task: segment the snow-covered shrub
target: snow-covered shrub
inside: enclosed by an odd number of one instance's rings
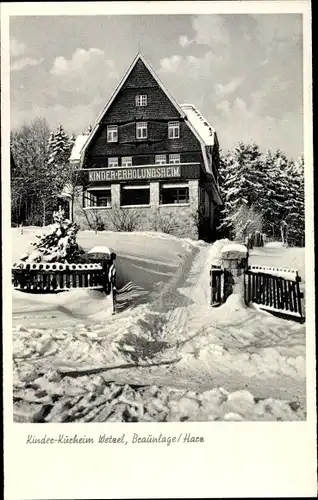
[[[20,259],[29,262],[68,262],[70,263],[79,261],[84,252],[75,240],[79,229],[79,226],[65,218],[64,211],[53,212],[54,223],[49,228],[49,232],[41,235],[36,235],[37,241],[30,244],[36,249],[30,254],[26,254]]]

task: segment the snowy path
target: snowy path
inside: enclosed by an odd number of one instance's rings
[[[40,375],[44,377],[47,370],[82,371],[79,380],[87,380],[86,372],[94,371],[103,375],[103,380],[123,384],[152,385],[192,389],[198,393],[220,387],[227,391],[247,390],[257,398],[273,397],[290,401],[297,400],[304,413],[305,401],[305,326],[256,311],[250,308],[234,311],[226,304],[218,308],[211,308],[209,304],[209,272],[212,261],[217,258],[224,242],[218,242],[212,246],[204,244],[184,245],[183,255],[174,240],[172,245],[179,250],[165,282],[159,273],[157,279],[159,287],[149,295],[147,290],[132,281],[126,284],[119,299],[123,303],[122,311],[114,317],[110,315],[111,305],[109,299],[96,292],[79,293],[76,299],[73,292],[66,296],[39,299],[35,297],[14,298],[14,384],[17,389],[21,389],[26,380]],[[144,278],[149,270],[160,271],[150,250],[149,239],[156,248],[157,241],[149,237],[144,263],[130,250],[129,258],[135,265],[146,268]],[[169,265],[170,240],[165,238],[167,270]],[[135,299],[145,293],[147,303],[134,304]],[[155,274],[151,273],[152,283]],[[162,362],[171,364],[157,365]]]
[[[146,377],[154,383],[171,383],[200,390],[221,386],[233,390],[240,388],[246,388],[260,397],[265,397],[269,394],[281,398],[291,398],[295,396],[304,403],[305,397],[305,326],[276,318],[270,315],[247,308],[240,311],[234,311],[226,305],[213,310],[209,305],[209,272],[212,261],[218,257],[219,247],[217,245],[210,247],[202,247],[197,254],[189,273],[180,287],[169,289],[171,301],[164,300],[162,309],[165,313],[165,324],[160,337],[173,346],[165,352],[165,359],[181,356],[181,361],[168,368],[156,368]],[[141,374],[138,369],[135,374],[131,371],[128,378],[137,382],[146,376],[143,369]],[[128,373],[119,379],[127,381]]]

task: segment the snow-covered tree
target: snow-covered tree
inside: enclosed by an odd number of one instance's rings
[[[263,231],[270,239],[281,240],[284,244],[297,245],[304,245],[304,162],[302,157],[296,162],[289,159],[281,150],[273,151],[269,150],[265,154],[261,154],[257,146],[239,143],[237,147],[221,157],[219,173],[219,181],[221,193],[224,203],[221,213],[221,222],[219,226],[219,232],[224,236],[242,239],[242,234],[247,231],[246,224],[256,231]]]
[[[229,236],[234,237],[234,219],[243,205],[249,208],[253,206],[255,211],[260,210],[260,202],[262,198],[263,188],[263,171],[261,159],[261,154],[257,145],[253,144],[246,144],[239,142],[238,146],[224,155],[221,160],[220,177],[219,181],[224,204],[221,214],[221,223],[218,229],[223,232],[227,232]],[[235,220],[236,225],[238,220]]]
[[[264,221],[264,228],[267,235],[274,239],[279,239],[286,244],[300,244],[301,237],[297,239],[297,233],[302,234],[304,230],[304,199],[303,176],[303,162],[302,158],[296,163],[291,161],[282,151],[278,150],[274,152],[269,151],[264,155],[263,160],[266,173],[264,189],[264,200],[262,212]]]
[[[263,229],[263,219],[260,213],[251,206],[249,207],[243,203],[232,215],[233,235],[236,241],[245,244],[247,238],[251,236],[255,235],[255,233],[262,233]]]
[[[287,244],[295,246],[304,246],[305,240],[305,204],[304,181],[304,159],[302,155],[296,162],[292,162],[289,166],[289,189],[288,196],[286,200],[286,215],[285,219],[286,227],[286,232]]]
[[[56,132],[51,133],[48,145],[48,159],[47,164],[48,170],[48,174],[51,178],[53,183],[52,185],[57,195],[61,192],[69,176],[69,160],[74,141],[74,136],[69,137],[60,124],[56,131]]]
[[[37,235],[37,241],[30,244],[36,249],[30,254],[26,254],[20,258],[27,262],[52,262],[73,263],[82,259],[83,251],[76,242],[76,238],[79,228],[79,226],[65,218],[64,210],[52,213],[54,222],[50,227],[48,232],[43,235]]]

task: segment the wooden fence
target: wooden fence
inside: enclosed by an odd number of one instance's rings
[[[73,288],[99,289],[104,291],[109,294],[111,292],[112,280],[112,260],[101,263],[70,264],[54,263],[34,263],[30,264],[26,263],[22,263],[14,264],[12,268],[12,284],[15,289],[31,292],[42,293],[67,290]]]
[[[303,297],[303,293],[300,289],[301,278],[296,270],[281,268],[274,268],[262,266],[249,266],[244,276],[245,284],[245,300],[246,304],[253,303],[258,304],[260,308],[273,313],[277,313],[287,315],[301,321],[305,320],[302,301]],[[210,272],[211,279],[210,283],[211,287],[211,305],[215,307],[224,303],[231,292],[231,285],[230,278],[227,271],[222,269],[220,265],[212,265]]]
[[[226,270],[227,269],[222,269],[220,265],[212,265],[210,272],[211,300],[210,303],[214,308],[220,305],[225,302],[227,298],[232,292],[233,279],[231,273]]]
[[[274,268],[259,266],[249,266],[247,273],[245,275],[245,297],[246,303],[252,302],[258,304],[261,308],[274,313],[281,313],[296,317],[303,321],[304,319],[302,303],[303,294],[300,288],[301,278],[296,270],[281,268]]]

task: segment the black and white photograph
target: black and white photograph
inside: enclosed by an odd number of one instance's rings
[[[317,494],[315,368],[314,221],[314,188],[312,94],[311,1],[119,2],[82,2],[2,3],[1,8],[1,137],[2,211],[4,458],[5,497],[11,500],[95,498],[192,498],[309,497]]]
[[[15,423],[286,421],[306,421],[306,355],[305,183],[303,85],[303,15],[291,14],[217,14],[187,15],[15,16],[10,19],[10,148],[12,267],[13,417]]]

